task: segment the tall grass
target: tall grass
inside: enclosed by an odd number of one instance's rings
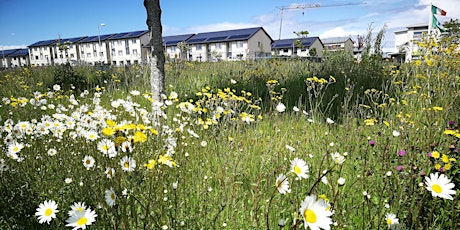
[[[170,63],[166,66],[167,93],[164,103],[156,103],[152,112],[147,68],[142,66],[119,69],[97,69],[75,67],[68,71],[75,77],[82,78],[83,85],[56,86],[57,80],[62,79],[55,68],[18,70],[3,72],[0,78],[2,151],[0,173],[0,226],[4,229],[64,229],[72,203],[83,202],[98,214],[91,229],[266,229],[302,229],[306,223],[299,209],[306,196],[315,195],[326,202],[332,213],[332,227],[339,229],[378,229],[383,228],[410,229],[459,228],[460,208],[458,194],[453,195],[453,200],[435,197],[427,190],[426,177],[435,172],[444,174],[455,186],[454,191],[460,186],[458,160],[459,85],[458,50],[448,41],[438,44],[428,39],[425,43],[426,54],[423,61],[396,66],[371,56],[358,63],[347,53],[333,53],[322,63],[271,60],[258,62]],[[57,201],[59,213],[49,224],[39,224],[35,211],[46,200]],[[308,178],[300,178],[293,171],[291,163],[296,158],[304,160],[308,166]],[[288,180],[290,192],[280,194],[276,178],[283,173]],[[113,141],[116,150],[108,153],[98,146],[101,142]],[[131,172],[122,160],[129,156],[137,162]],[[395,214],[400,224],[387,225],[386,214]],[[105,194],[111,190],[116,194],[115,204],[107,203]],[[86,155],[94,158],[94,167],[83,160]],[[449,52],[429,52],[435,48]],[[92,133],[100,137],[93,141]],[[13,145],[22,147],[17,152]]]

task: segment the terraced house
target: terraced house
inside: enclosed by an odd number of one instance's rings
[[[164,53],[168,61],[173,61],[179,59],[191,61],[233,61],[253,59],[262,59],[275,57],[310,57],[321,58],[326,43],[318,37],[309,37],[300,39],[302,43],[296,42],[300,38],[292,39],[273,40],[263,27],[249,28],[169,36],[163,36]],[[20,65],[45,66],[60,64],[68,62],[75,65],[104,65],[121,66],[148,63],[151,48],[149,44],[150,38],[148,29],[129,32],[70,38],[62,38],[40,41],[28,46],[26,57],[31,61],[22,61]],[[343,42],[336,42],[331,46],[339,50],[348,48],[352,42],[350,38],[346,38]],[[7,68],[13,66],[4,64]]]

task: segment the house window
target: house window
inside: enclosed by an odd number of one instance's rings
[[[197,51],[201,51],[202,50],[202,46],[203,45],[200,44],[196,45],[196,49]]]
[[[216,49],[222,49],[222,43],[216,43],[215,45]]]
[[[131,50],[133,51],[133,55],[137,55],[137,49],[136,49]]]
[[[40,58],[37,56],[35,56],[35,60],[38,60]]]
[[[36,47],[35,46],[34,51],[38,51],[38,48]]]
[[[84,51],[82,49],[81,54],[83,57],[84,55]]]
[[[284,50],[283,48],[283,53],[287,53],[288,51],[288,49],[286,47]]]
[[[117,45],[122,45],[122,41],[120,40],[118,40],[117,43]]]
[[[259,40],[258,42],[258,46],[260,49],[261,45],[261,42]]]
[[[115,55],[115,50],[116,49],[112,48],[111,53],[114,57]]]
[[[90,46],[90,44],[86,44],[86,47],[89,48]]]
[[[126,47],[126,54],[129,55],[130,53],[129,47]]]
[[[124,65],[124,61],[120,61],[120,63],[119,61],[120,65]]]
[[[102,57],[104,56],[104,52],[101,52],[99,53],[101,58]]]
[[[74,54],[73,53],[69,56],[72,58],[74,58]]]
[[[118,50],[118,56],[122,56],[123,54],[122,50]]]
[[[93,52],[93,56],[96,57],[97,57],[97,53],[95,49]]]
[[[87,57],[90,58],[91,57],[91,53],[87,53]]]
[[[43,55],[44,54],[40,53],[40,59],[43,59]]]
[[[132,44],[136,44],[137,43],[137,39],[132,39]]]
[[[237,41],[236,45],[238,48],[242,48],[244,43],[242,42],[244,41]]]

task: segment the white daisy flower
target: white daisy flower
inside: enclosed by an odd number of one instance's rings
[[[110,188],[110,189],[105,190],[105,198],[107,205],[109,205],[111,207],[115,205],[116,199],[117,197],[113,189],[114,188]]]
[[[281,113],[285,111],[286,107],[283,103],[279,102],[281,103],[278,103],[277,107],[276,105],[276,110]]]
[[[90,226],[94,221],[95,223],[97,215],[96,212],[90,209],[87,209],[82,212],[77,212],[77,214],[71,216],[65,221],[69,224],[66,224],[67,227],[73,227],[74,230],[79,229],[86,229],[86,226]]]
[[[389,228],[393,228],[395,225],[399,224],[399,220],[400,219],[396,218],[396,215],[391,213],[387,213],[386,216],[386,221],[388,225]]]
[[[129,156],[125,156],[120,160],[120,164],[121,166],[123,171],[130,172],[134,171],[136,167],[136,161],[130,157]]]
[[[276,184],[278,191],[282,194],[290,193],[291,191],[289,187],[289,184],[288,179],[284,174],[280,174],[276,179]]]
[[[95,163],[95,159],[91,156],[87,156],[89,155],[85,156],[83,160],[82,160],[84,167],[88,170],[93,167],[94,167]]]
[[[84,202],[76,202],[70,207],[71,209],[68,213],[69,216],[77,215],[83,213],[86,209],[86,204],[85,206]]]
[[[345,157],[339,153],[337,152],[333,153],[331,153],[331,157],[334,162],[334,163],[342,165],[345,160]]]
[[[438,172],[434,173],[431,173],[429,177],[425,177],[425,183],[427,187],[426,188],[427,190],[432,192],[432,196],[435,197],[441,197],[441,198],[453,200],[453,197],[450,195],[455,195],[456,191],[452,189],[456,186],[447,178],[447,176],[443,174],[438,174]]]
[[[332,223],[330,216],[332,216],[332,212],[329,210],[330,208],[328,204],[322,199],[316,199],[316,195],[310,195],[312,196],[307,196],[301,204],[299,211],[304,220],[304,226],[306,230],[308,226],[312,230],[326,229],[330,229],[330,226]]]
[[[293,172],[297,175],[299,179],[306,178],[308,178],[308,174],[309,168],[305,161],[296,157],[294,160],[291,160],[291,172]]]
[[[58,207],[55,201],[51,200],[50,201],[46,201],[38,206],[40,207],[36,209],[35,217],[36,216],[37,216],[39,223],[42,224],[46,222],[48,225],[52,219],[55,218],[56,218],[56,213],[58,213],[59,212],[57,208]]]

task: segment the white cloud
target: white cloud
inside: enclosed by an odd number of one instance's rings
[[[340,37],[346,37],[348,36],[360,34],[359,32],[347,30],[341,27],[336,27],[334,28],[326,31],[320,34],[319,35],[320,38]]]
[[[0,50],[5,50],[16,49],[20,49],[27,48],[27,45],[1,45],[0,48]]]

